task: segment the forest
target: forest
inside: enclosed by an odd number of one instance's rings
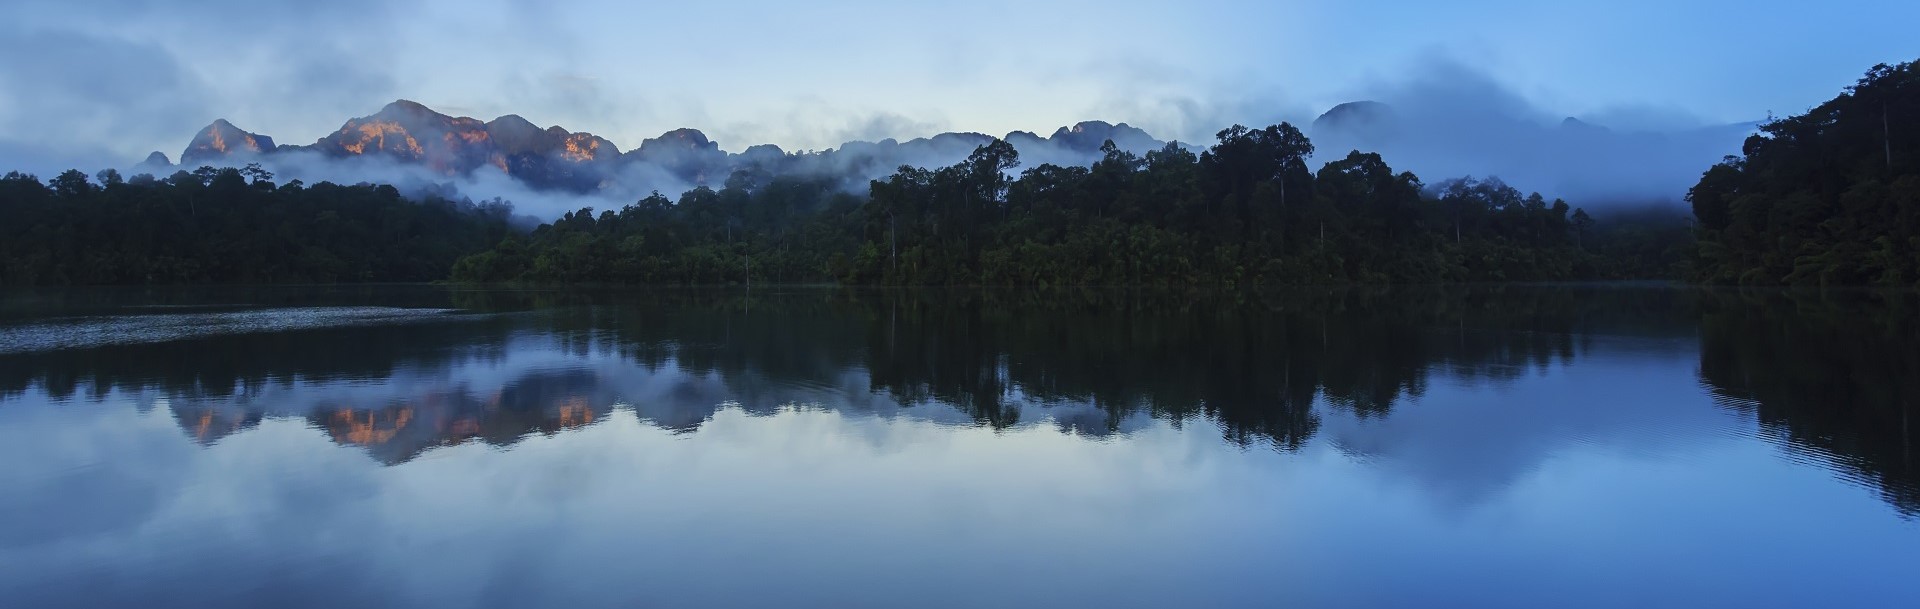
[[[1314,147],[1299,130],[1286,123],[1258,129],[1235,126],[1217,133],[1218,143],[1198,154],[1172,144],[1140,157],[1109,144],[1091,167],[1043,165],[1023,169],[1014,147],[996,139],[953,166],[931,169],[907,167],[871,183],[865,197],[839,191],[832,179],[770,174],[751,168],[735,171],[718,190],[698,187],[675,200],[656,194],[619,210],[582,209],[456,263],[451,278],[464,282],[602,283],[630,284],[827,283],[899,285],[1234,285],[1570,280],[1678,277],[1690,254],[1692,233],[1683,217],[1651,215],[1636,221],[1603,222],[1565,202],[1519,191],[1497,180],[1464,178],[1427,185],[1411,173],[1394,171],[1379,155],[1354,152],[1313,172],[1307,164]]]
[[[1829,460],[1904,514],[1920,515],[1920,478],[1909,439],[1915,407],[1901,398],[1919,392],[1920,295],[1909,291],[1838,291],[1551,285],[1320,286],[1278,290],[1142,289],[1041,290],[911,289],[602,289],[480,290],[448,284],[380,292],[397,304],[512,315],[452,316],[439,323],[335,328],[322,339],[298,333],[213,334],[193,340],[0,355],[0,400],[40,387],[59,397],[97,401],[150,388],[176,397],[167,410],[203,443],[259,423],[269,412],[312,408],[308,424],[322,430],[338,424],[331,405],[255,401],[240,410],[206,407],[296,378],[320,384],[392,377],[406,369],[448,370],[479,346],[504,344],[517,335],[547,335],[650,371],[674,367],[721,382],[743,401],[631,400],[645,422],[682,433],[695,432],[725,406],[770,415],[815,385],[802,381],[864,370],[869,389],[917,406],[909,416],[937,416],[950,407],[983,425],[1058,424],[1095,437],[1116,433],[1136,414],[1174,422],[1211,421],[1223,438],[1241,445],[1294,451],[1314,437],[1330,411],[1384,419],[1439,385],[1507,381],[1608,353],[1606,337],[1632,336],[1657,341],[1699,341],[1699,382],[1718,402],[1807,458]],[[480,421],[470,432],[499,446],[560,428],[560,412],[584,395],[598,419],[616,408],[607,378],[545,368],[450,392],[372,401],[355,416],[389,416],[400,408],[438,409]],[[285,290],[246,285],[218,291],[211,301],[297,306],[353,298],[364,287]],[[421,435],[366,449],[387,464],[401,462],[459,437]],[[153,291],[148,296],[173,307],[208,302],[208,290]]]
[[[34,176],[11,171],[0,180],[0,285],[401,282],[442,280],[457,259],[506,238],[510,205],[498,200],[479,204],[429,197],[419,201],[405,199],[393,186],[317,184],[309,187],[296,180],[276,185],[270,172],[250,166],[179,171],[163,179],[142,173],[125,180],[112,168],[98,173],[93,181],[77,169],[66,171],[43,184]]]
[[[1306,163],[1314,147],[1297,129],[1285,123],[1255,130],[1237,126],[1218,133],[1218,144],[1197,154],[1174,144],[1140,157],[1109,144],[1091,167],[1044,165],[1023,169],[1014,147],[996,139],[953,166],[931,169],[904,167],[860,193],[846,192],[844,175],[776,174],[758,165],[734,171],[717,190],[702,186],[673,199],[657,193],[619,210],[571,212],[528,233],[511,229],[512,204],[497,199],[480,203],[428,195],[416,202],[388,185],[279,184],[260,166],[179,171],[167,177],[69,170],[47,181],[16,172],[0,177],[0,285],[385,282],[418,281],[643,284],[824,283],[907,285],[1256,285],[1677,278],[1689,258],[1692,231],[1678,214],[1602,221],[1561,201],[1523,193],[1495,179],[1462,178],[1431,184],[1389,167],[1378,155],[1355,152],[1312,173]]]
[[[1845,92],[1801,115],[1767,121],[1736,155],[1708,168],[1686,196],[1693,216],[1615,205],[1599,215],[1491,179],[1458,178],[1429,183],[1358,150],[1312,171],[1313,143],[1291,124],[1224,129],[1204,151],[1172,145],[1139,156],[1108,143],[1090,166],[1023,165],[1013,145],[994,139],[954,166],[903,168],[850,193],[843,175],[781,172],[755,163],[734,171],[717,189],[701,185],[674,198],[657,193],[616,210],[579,209],[529,231],[511,229],[512,204],[498,199],[479,203],[430,195],[410,199],[390,185],[274,184],[273,175],[257,166],[180,171],[166,177],[71,170],[47,180],[15,172],[0,178],[0,285],[453,281],[474,283],[613,284],[839,283],[861,285],[1088,285],[1251,286],[1297,284],[1672,279],[1741,284],[1914,285],[1920,278],[1920,82],[1912,63],[1876,66]]]
[[[1313,143],[1291,124],[1221,130],[1210,147],[1197,151],[1171,144],[1140,156],[1108,144],[1091,166],[1024,165],[1012,145],[994,139],[954,166],[903,168],[852,193],[842,176],[783,172],[753,164],[735,171],[718,188],[698,187],[674,198],[657,193],[616,210],[580,209],[527,232],[510,229],[511,204],[497,199],[480,203],[429,195],[410,199],[391,186],[279,183],[259,166],[178,171],[167,177],[70,170],[48,180],[15,172],[0,178],[0,285],[453,281],[481,283],[652,284],[819,283],[898,285],[1259,285],[1685,278],[1708,283],[1913,285],[1920,278],[1920,170],[1915,164],[1920,95],[1912,63],[1876,66],[1844,93],[1802,115],[1767,121],[1737,155],[1709,168],[1687,195],[1693,214],[1612,210],[1599,215],[1489,179],[1459,178],[1430,183],[1358,150],[1312,171]]]
[[[1698,250],[1692,277],[1708,283],[1853,285],[1866,284],[1911,286],[1920,281],[1920,143],[1920,78],[1913,63],[1876,66],[1847,91],[1801,115],[1770,121],[1746,141],[1741,154],[1709,169],[1687,196],[1698,222]]]

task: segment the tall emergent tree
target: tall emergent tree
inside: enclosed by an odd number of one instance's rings
[[[1706,172],[1688,196],[1699,224],[1696,277],[1707,282],[1757,284],[1863,284],[1912,285],[1920,281],[1920,72],[1910,63],[1876,66],[1841,95],[1801,115],[1768,122],[1743,145],[1743,156],[1729,158]]]

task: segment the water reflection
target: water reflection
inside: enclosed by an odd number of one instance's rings
[[[1414,297],[1364,289],[1324,292],[1206,296],[1096,292],[1056,296],[982,294],[801,292],[756,297],[678,291],[649,298],[461,293],[461,304],[478,309],[529,307],[539,312],[378,329],[301,330],[10,357],[0,388],[18,394],[34,383],[63,401],[84,389],[96,401],[111,388],[163,394],[202,443],[245,426],[273,403],[256,397],[272,391],[277,402],[305,402],[312,420],[352,444],[387,444],[418,416],[428,431],[412,442],[424,446],[475,434],[497,441],[586,420],[662,381],[675,385],[665,402],[693,403],[698,411],[648,411],[659,424],[689,431],[723,402],[758,412],[792,402],[849,403],[836,381],[864,376],[867,390],[903,407],[938,403],[995,428],[1018,425],[1034,408],[1086,435],[1117,432],[1133,414],[1180,422],[1205,417],[1236,443],[1296,448],[1316,430],[1315,399],[1377,418],[1403,396],[1420,396],[1431,372],[1455,378],[1508,378],[1573,357],[1578,339],[1624,316],[1615,302],[1657,312],[1670,308],[1668,292],[1622,292],[1609,303],[1568,290],[1439,290]],[[381,403],[342,403],[311,399],[329,388],[483,365],[513,352],[553,355],[570,368],[475,379],[483,385],[358,399]],[[641,375],[643,382],[620,382],[621,368],[606,369],[607,358]],[[705,387],[692,378],[719,380]]]
[[[1467,606],[1550,605],[1586,578],[1662,582],[1697,594],[1662,604],[1711,607],[1758,573],[1795,573],[1873,593],[1898,588],[1883,576],[1913,565],[1885,558],[1914,537],[1873,518],[1916,514],[1910,426],[1919,346],[1912,295],[1741,293],[1640,286],[1318,289],[1268,293],[760,291],[544,292],[447,291],[340,303],[459,308],[467,312],[377,326],[352,325],[0,355],[0,475],[0,572],[0,594],[17,589],[31,606],[130,604],[154,588],[219,607],[308,602],[374,605],[764,605],[929,600],[931,605],[1273,605],[1251,582],[1279,582],[1289,600],[1316,606],[1405,606],[1438,597]],[[1804,584],[1760,598],[1802,605],[1828,588]],[[1594,564],[1578,575],[1543,567],[1565,551]],[[1862,559],[1832,561],[1815,549],[1842,541]],[[1458,588],[1492,572],[1514,574],[1496,587]],[[1592,605],[1634,600],[1596,590]],[[234,589],[220,572],[263,584]],[[103,302],[89,315],[127,314]],[[298,303],[265,294],[263,307]]]
[[[1709,293],[1704,299],[1701,326],[1702,343],[1699,370],[1702,379],[1727,407],[1754,414],[1770,437],[1796,452],[1840,470],[1842,474],[1880,489],[1885,499],[1908,515],[1920,515],[1920,471],[1916,470],[1913,441],[1915,410],[1920,407],[1920,296],[1907,292],[1746,291]]]
[[[1088,437],[1123,434],[1149,420],[1214,426],[1228,443],[1293,451],[1321,432],[1325,412],[1387,421],[1398,403],[1421,398],[1435,382],[1499,385],[1589,356],[1599,341],[1615,354],[1634,352],[1667,363],[1698,348],[1698,375],[1731,408],[1752,412],[1778,441],[1878,487],[1904,513],[1920,512],[1911,442],[1912,396],[1920,395],[1920,337],[1913,294],[1809,294],[1697,291],[1651,286],[1327,289],[1221,294],[1109,291],[1050,293],[977,291],[547,292],[456,291],[442,295],[471,314],[433,316],[414,323],[215,335],[179,341],[0,355],[0,398],[34,391],[62,400],[100,400],[115,390],[165,404],[183,431],[203,445],[255,426],[265,417],[295,417],[392,465],[434,448],[474,440],[505,447],[531,434],[549,434],[603,420],[615,407],[631,409],[650,425],[691,433],[723,407],[764,415],[795,405],[1006,428],[1042,423]],[[1456,410],[1431,421],[1348,427],[1335,439],[1356,456],[1391,454],[1397,433],[1426,435],[1467,415]],[[1527,410],[1503,409],[1472,425],[1510,439]],[[1608,413],[1544,412],[1534,430]],[[1634,404],[1658,406],[1653,396],[1612,413],[1626,425]],[[410,293],[409,304],[436,304]]]

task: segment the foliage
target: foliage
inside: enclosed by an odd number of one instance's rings
[[[1772,288],[1717,288],[1702,295],[1700,377],[1722,404],[1753,415],[1765,433],[1787,439],[1800,455],[1829,462],[1849,479],[1867,482],[1902,513],[1920,517],[1920,467],[1915,467],[1913,433],[1920,406],[1911,399],[1920,391],[1920,298],[1912,290]]]
[[[1920,74],[1913,63],[1876,66],[1844,93],[1802,115],[1767,122],[1743,147],[1744,156],[1729,158],[1706,172],[1687,197],[1700,224],[1695,266],[1698,280],[1716,283],[1771,284],[1858,284],[1913,285],[1920,280],[1920,108]]]
[[[838,263],[830,255],[852,249],[845,218],[858,208],[858,199],[837,189],[833,180],[798,177],[769,178],[746,171],[736,173],[720,192],[703,187],[685,193],[677,203],[657,193],[618,211],[605,211],[596,216],[591,208],[569,213],[523,237],[510,237],[492,249],[461,259],[452,270],[454,279],[475,282],[523,280],[561,283],[708,284],[733,281],[804,282],[830,279],[827,269]]]
[[[0,285],[425,281],[445,278],[457,258],[500,241],[507,233],[508,205],[497,200],[477,205],[434,198],[419,202],[408,201],[392,186],[272,183],[272,175],[255,165],[240,169],[204,167],[194,172],[181,171],[161,180],[144,173],[125,180],[114,170],[101,171],[95,184],[79,171],[69,170],[41,185],[37,177],[14,172],[0,178]]]
[[[1378,155],[1355,152],[1312,173],[1305,164],[1313,145],[1297,129],[1285,123],[1257,130],[1237,126],[1218,132],[1216,145],[1198,154],[1173,144],[1139,157],[1107,143],[1091,168],[1043,165],[1020,172],[1017,151],[996,139],[954,166],[932,169],[907,167],[871,184],[865,200],[838,191],[831,180],[738,171],[721,190],[690,190],[675,203],[657,194],[618,211],[581,210],[457,264],[453,279],[472,282],[643,283],[830,282],[901,285],[1263,285],[1311,283],[1553,280],[1672,277],[1691,237],[1678,219],[1661,226],[1597,226],[1585,212],[1535,194],[1526,196],[1496,180],[1459,179],[1428,187],[1410,173],[1395,173]]]

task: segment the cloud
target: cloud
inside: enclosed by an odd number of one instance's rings
[[[0,173],[18,171],[35,175],[44,181],[68,169],[123,166],[129,162],[115,151],[91,145],[53,146],[37,141],[28,141],[0,138]]]
[[[709,128],[698,124],[687,126],[706,129],[724,149],[737,152],[751,145],[773,143],[790,152],[839,148],[844,143],[857,141],[876,142],[886,139],[906,140],[931,136],[957,127],[940,112],[912,112],[902,109],[868,108],[830,101],[822,97],[807,96],[794,100],[784,108],[757,112],[750,116],[718,117],[720,123]]]
[[[1590,116],[1595,120],[1614,120],[1619,124],[1568,121],[1566,115],[1539,106],[1484,72],[1453,60],[1436,59],[1400,79],[1375,82],[1361,90],[1361,99],[1384,103],[1373,110],[1323,118],[1308,127],[1321,161],[1337,160],[1350,150],[1377,151],[1394,168],[1413,171],[1429,183],[1460,176],[1497,176],[1520,189],[1566,198],[1577,205],[1604,205],[1612,203],[1678,202],[1703,171],[1727,154],[1736,154],[1751,125],[1708,125],[1684,112],[1652,106],[1622,106]]]
[[[1689,111],[1676,106],[1641,103],[1637,104],[1624,104],[1608,106],[1577,116],[1580,120],[1619,131],[1644,132],[1687,131],[1714,124]]]
[[[1698,357],[1690,345],[1659,338],[1583,337],[1585,343],[1577,360],[1538,366],[1511,380],[1478,379],[1436,371],[1424,394],[1395,405],[1389,415],[1368,420],[1336,407],[1326,411],[1321,436],[1344,452],[1427,493],[1439,508],[1462,512],[1487,504],[1574,447],[1595,446],[1630,454],[1667,456],[1692,450],[1699,439],[1656,430],[1708,429],[1725,424],[1726,413],[1694,390],[1699,385],[1691,363]],[[1611,382],[1624,376],[1637,379],[1631,386]],[[1684,394],[1695,399],[1674,399]]]
[[[652,101],[645,97],[622,97],[609,90],[602,79],[578,72],[560,70],[535,74],[510,73],[502,77],[497,100],[478,108],[460,108],[460,113],[474,114],[482,120],[508,114],[519,114],[543,127],[554,123],[541,121],[548,115],[583,121],[578,124],[561,124],[570,131],[590,131],[608,138],[626,151],[639,147],[641,139],[633,136],[633,126],[657,116],[657,111]],[[435,108],[452,114],[453,108]],[[528,114],[539,109],[543,114]]]
[[[1300,123],[1314,115],[1309,107],[1285,94],[1280,88],[1260,78],[1223,78],[1146,56],[1131,56],[1123,58],[1102,58],[1077,67],[1073,72],[1100,74],[1099,93],[1088,109],[1089,118],[1129,123],[1159,138],[1204,145],[1214,142],[1216,133],[1234,124],[1262,126],[1284,122]],[[1072,73],[1063,71],[1056,76],[1069,79]]]
[[[616,182],[620,186],[593,193],[580,194],[551,190],[537,190],[490,166],[484,166],[467,175],[451,176],[435,173],[422,166],[401,164],[377,157],[331,158],[315,152],[299,151],[269,155],[256,159],[276,175],[276,181],[282,183],[297,179],[309,184],[325,181],[343,184],[353,184],[362,182],[392,184],[410,197],[431,193],[452,198],[465,197],[476,201],[498,197],[513,203],[516,214],[530,215],[544,221],[549,221],[567,212],[589,207],[599,210],[616,210],[656,190],[674,197],[691,188],[689,184],[651,165],[635,164],[628,166]],[[250,159],[236,158],[234,162],[244,162]]]
[[[114,153],[131,154],[114,146],[130,141],[153,141],[170,137],[183,125],[201,121],[209,106],[204,83],[182,66],[168,50],[157,45],[70,31],[0,29],[0,55],[19,59],[0,62],[0,91],[10,92],[0,95],[0,133],[6,133],[0,145],[0,158],[13,167],[35,168],[46,164],[42,157],[81,167],[98,168],[117,164]]]
[[[939,123],[917,120],[898,114],[887,112],[880,112],[848,120],[846,127],[837,131],[833,138],[841,142],[854,141],[878,141],[889,138],[904,139],[937,133],[941,130]]]
[[[188,9],[152,0],[91,2],[84,16],[54,0],[18,0],[10,26],[0,26],[0,52],[34,59],[0,67],[0,162],[45,173],[58,163],[89,168],[136,161],[155,149],[174,155],[199,126],[221,117],[290,145],[310,142],[366,108],[399,97],[482,118],[512,113],[601,135],[629,149],[645,138],[679,126],[704,129],[731,151],[766,142],[791,150],[832,148],[848,140],[912,139],[940,131],[1039,132],[1089,119],[1131,123],[1162,139],[1205,145],[1228,124],[1311,123],[1335,89],[1394,103],[1414,117],[1435,119],[1413,137],[1386,150],[1388,161],[1429,178],[1497,174],[1525,188],[1580,198],[1675,198],[1701,169],[1737,146],[1737,137],[1686,128],[1700,119],[1662,98],[1625,102],[1647,91],[1592,95],[1551,112],[1536,100],[1592,87],[1537,67],[1511,67],[1513,52],[1500,51],[1472,64],[1428,62],[1405,74],[1352,87],[1355,75],[1390,66],[1409,51],[1390,45],[1352,46],[1389,30],[1341,31],[1384,23],[1326,11],[1205,2],[1178,10],[1150,6],[1111,12],[1093,4],[1037,7],[1009,19],[1013,7],[897,7],[790,12],[775,6],[612,6],[584,2],[557,8],[521,0],[500,0],[475,10],[443,0],[397,3],[357,0],[320,4],[218,0]],[[1549,131],[1572,114],[1625,136],[1567,145]],[[1245,40],[1217,28],[1228,20],[1268,22],[1261,40]],[[1434,44],[1442,55],[1474,44],[1417,39],[1402,46]],[[1324,136],[1315,139],[1329,156],[1343,153],[1348,142]],[[769,19],[743,22],[729,19],[734,12],[764,13]],[[881,26],[944,20],[933,30]],[[1469,31],[1496,31],[1497,26],[1476,22]]]

